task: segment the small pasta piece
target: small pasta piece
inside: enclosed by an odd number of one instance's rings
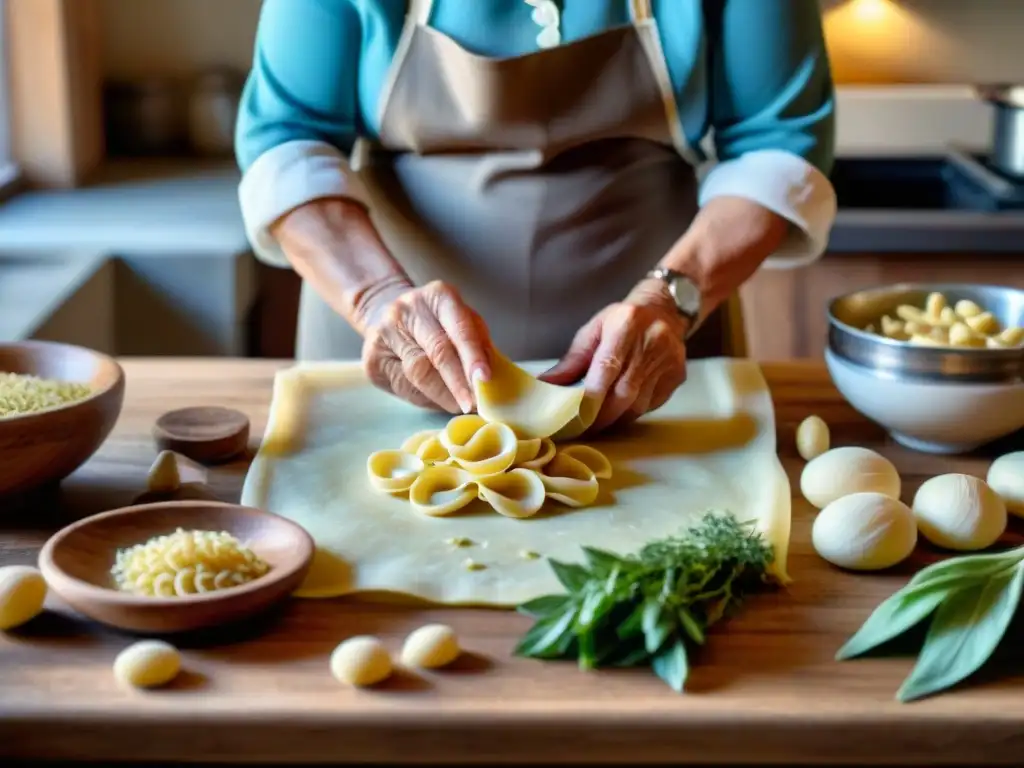
[[[964,319],[977,316],[982,313],[981,309],[975,302],[964,299],[957,302],[954,307],[954,311],[959,317]]]
[[[935,321],[939,321],[943,309],[947,308],[947,302],[943,294],[936,292],[932,292],[926,298],[924,311],[930,320]]]
[[[930,336],[919,334],[914,334],[910,336],[909,341],[911,345],[918,346],[935,347],[944,346],[942,344]]]
[[[964,322],[973,330],[988,335],[997,334],[1001,329],[999,323],[990,312],[981,312],[980,314],[970,317],[964,319]]]
[[[945,327],[949,327],[960,320],[960,319],[952,308],[947,306],[942,308],[938,318],[937,322]]]
[[[1014,347],[1024,345],[1024,327],[1016,326],[1009,326],[994,337],[1000,342],[1007,347]]]
[[[887,337],[897,339],[904,340],[909,337],[904,328],[904,323],[887,315],[881,318],[880,323],[882,334]]]
[[[949,329],[949,341],[951,345],[962,347],[980,347],[982,348],[986,346],[986,338],[976,333],[968,326],[964,323],[958,322]]]
[[[907,322],[915,322],[924,325],[929,325],[929,317],[924,311],[911,305],[901,305],[896,308],[895,312],[899,318]]]
[[[909,336],[918,335],[926,336],[930,335],[932,328],[929,324],[915,321],[909,321],[905,323],[904,328],[905,333]]]

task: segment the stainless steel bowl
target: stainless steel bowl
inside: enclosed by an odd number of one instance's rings
[[[941,292],[951,304],[963,299],[972,301],[993,314],[1004,325],[1024,325],[1024,290],[1001,286],[939,283],[904,283],[865,289],[837,297],[830,302],[828,309],[828,347],[838,356],[889,377],[950,382],[1024,382],[1024,348],[996,349],[921,347],[890,339],[862,329],[886,314],[893,314],[897,306],[907,303],[922,308],[929,293]]]

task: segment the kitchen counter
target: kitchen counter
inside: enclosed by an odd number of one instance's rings
[[[796,581],[786,590],[753,598],[737,618],[717,627],[694,664],[688,695],[675,695],[647,670],[584,673],[570,663],[541,663],[508,655],[530,621],[512,612],[464,609],[421,610],[343,601],[291,601],[279,614],[241,632],[182,644],[186,671],[171,689],[144,693],[120,691],[111,674],[112,660],[131,638],[85,623],[53,600],[50,613],[0,639],[0,757],[97,761],[274,762],[293,765],[332,762],[567,761],[790,763],[1017,763],[1024,747],[1023,679],[988,680],[912,705],[898,705],[892,697],[913,662],[898,658],[836,663],[832,655],[881,600],[905,582],[907,573],[857,576],[833,570],[813,554],[809,542],[812,508],[795,498],[790,570]],[[60,493],[28,505],[27,523],[0,522],[0,564],[33,563],[46,536],[75,517],[128,503],[141,489],[155,452],[148,430],[162,411],[187,405],[218,404],[241,409],[252,418],[254,444],[264,428],[274,373],[285,361],[126,360],[127,390],[124,414],[101,452],[65,483]],[[925,478],[948,470],[984,475],[988,457],[928,457],[889,444],[880,431],[844,404],[819,363],[780,363],[763,365],[776,404],[781,456],[795,490],[803,464],[794,453],[794,428],[805,416],[816,412],[832,426],[833,443],[876,447],[893,460],[903,476],[907,498]],[[373,633],[396,651],[406,633],[429,620],[453,624],[469,654],[453,668],[418,679],[400,676],[376,691],[352,691],[339,686],[328,674],[328,656],[337,643],[349,635]],[[224,500],[237,500],[246,465],[239,462],[212,470],[211,486]]]

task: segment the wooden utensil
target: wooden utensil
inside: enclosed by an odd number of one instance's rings
[[[243,453],[247,448],[251,424],[245,414],[229,408],[208,406],[185,408],[165,413],[157,421],[152,430],[158,449],[174,451],[202,464],[213,464],[227,461]]]
[[[39,555],[39,567],[50,588],[76,610],[93,620],[126,630],[159,634],[194,630],[237,621],[257,613],[287,597],[302,581],[312,563],[314,541],[304,529],[285,518],[256,509],[222,502],[189,500],[132,506],[88,517],[63,529],[48,540]],[[245,543],[271,567],[268,573],[252,581],[226,589],[179,597],[148,597],[117,590],[111,574],[117,550],[145,542],[155,536],[172,533],[177,529],[225,531]]]
[[[108,437],[120,414],[124,396],[125,382],[123,370],[112,357],[81,347],[41,341],[0,344],[0,372],[34,375],[41,378],[90,383],[93,392],[89,397],[57,408],[0,419],[0,497],[27,493],[64,479],[88,460]],[[0,502],[0,511],[7,506]]]

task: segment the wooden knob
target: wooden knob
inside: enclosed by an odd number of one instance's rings
[[[159,450],[179,453],[199,463],[210,464],[225,462],[245,452],[248,444],[250,424],[246,415],[235,410],[221,407],[210,406],[188,408],[167,412],[158,419],[153,429],[153,436]]]

